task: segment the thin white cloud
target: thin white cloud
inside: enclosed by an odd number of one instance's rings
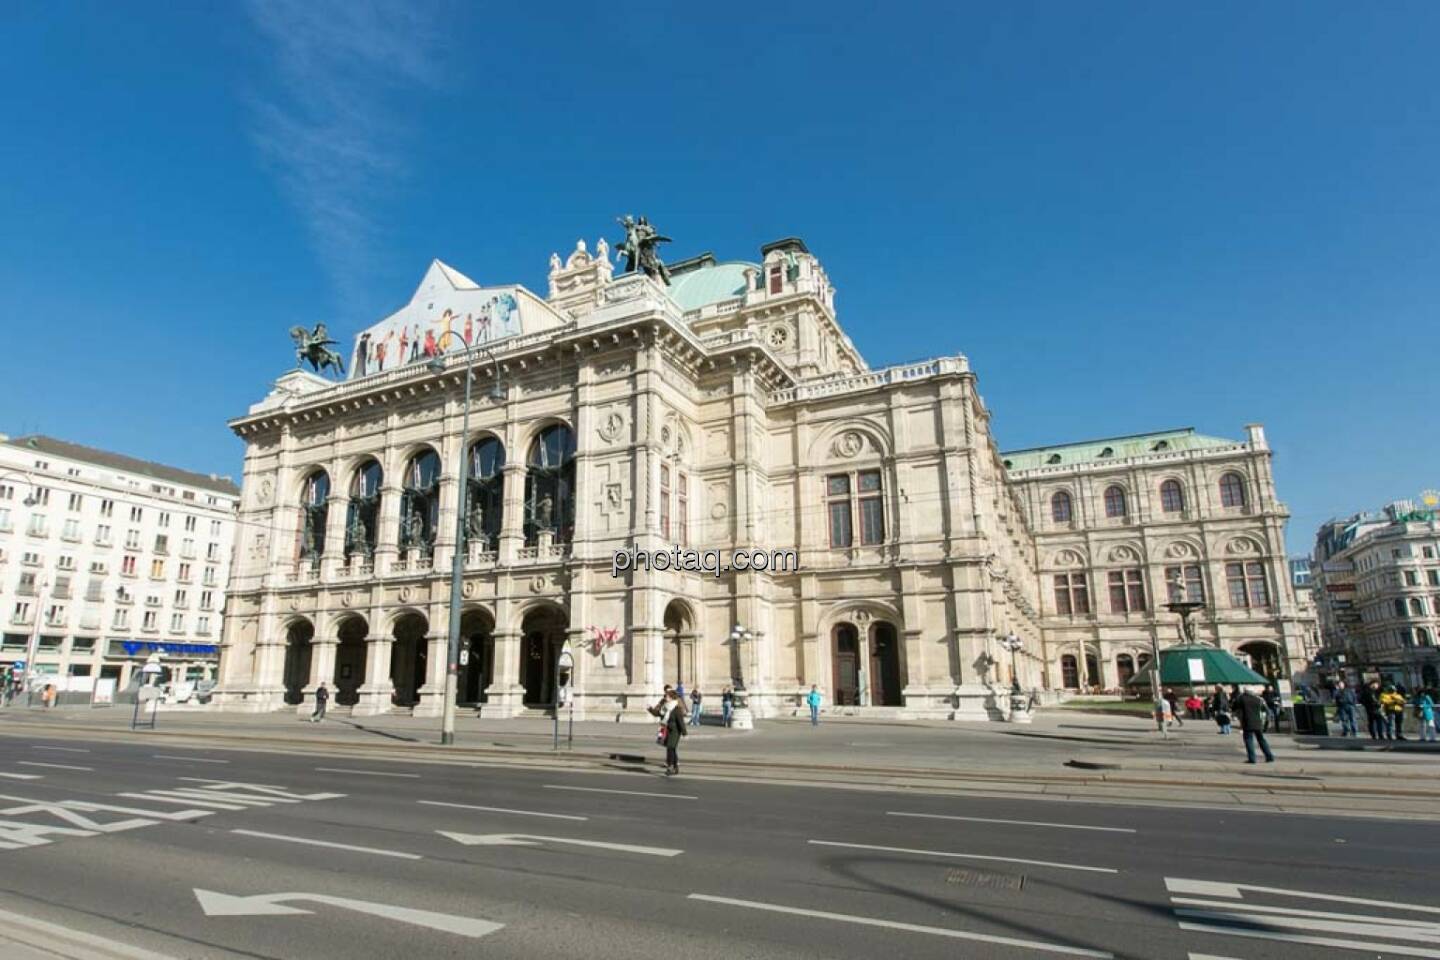
[[[347,3],[340,0],[250,0],[247,6],[251,22],[265,44],[269,70],[252,96],[253,136],[260,151],[307,222],[318,257],[334,286],[341,308],[355,308],[359,280],[370,272],[378,231],[377,217],[386,193],[407,173],[404,162],[405,114],[396,101],[415,90],[436,87],[442,75],[444,13],[439,5],[381,0]]]

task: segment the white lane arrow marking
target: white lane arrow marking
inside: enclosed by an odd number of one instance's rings
[[[481,835],[442,831],[436,831],[441,835],[468,846],[531,846],[547,843],[556,843],[664,857],[672,857],[682,854],[683,850],[578,839],[524,834],[497,834]]]
[[[479,938],[502,929],[504,925],[483,919],[466,917],[392,905],[311,893],[287,893],[241,896],[194,888],[194,893],[206,916],[268,916],[313,914],[314,911],[285,905],[285,901],[299,901],[330,906],[472,938]]]

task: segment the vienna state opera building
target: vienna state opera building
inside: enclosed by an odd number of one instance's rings
[[[755,717],[792,715],[815,684],[830,711],[937,719],[1003,719],[1010,689],[1114,691],[1177,636],[1177,618],[1163,608],[1178,593],[1206,604],[1193,620],[1198,640],[1219,644],[1273,677],[1299,670],[1304,623],[1288,575],[1283,536],[1288,510],[1275,496],[1270,450],[1261,426],[1246,426],[1243,438],[1216,438],[1185,429],[1004,452],[967,359],[959,354],[875,370],[838,324],[831,280],[801,239],[765,244],[757,261],[718,261],[710,253],[654,270],[617,271],[605,242],[551,258],[546,297],[516,285],[482,286],[436,260],[405,307],[358,334],[341,380],[294,369],[231,427],[246,443],[238,542],[226,601],[218,698],[228,709],[308,711],[322,680],[332,693],[332,712],[439,714],[444,689],[453,556],[462,550],[459,705],[491,718],[544,710],[554,702],[562,650],[575,662],[568,690],[577,719],[640,719],[666,682],[699,687],[713,707],[726,685],[742,690]],[[457,518],[463,455],[467,508]]]

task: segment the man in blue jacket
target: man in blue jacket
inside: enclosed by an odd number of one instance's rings
[[[818,717],[823,698],[819,692],[817,686],[812,684],[811,689],[807,696],[806,701],[810,711],[812,726],[818,725]]]
[[[1357,701],[1354,691],[1348,688],[1343,680],[1337,680],[1333,694],[1333,700],[1336,706],[1336,717],[1341,727],[1341,736],[1358,737],[1358,728],[1356,720],[1356,712]]]

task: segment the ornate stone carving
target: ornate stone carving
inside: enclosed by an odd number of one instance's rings
[[[1166,551],[1168,557],[1177,559],[1194,557],[1196,552],[1193,547],[1189,544],[1182,541],[1178,541],[1169,545]]]
[[[349,607],[353,605],[354,599],[353,594],[347,591],[340,594],[339,599],[339,603],[344,607]]]
[[[605,503],[607,510],[614,511],[621,509],[623,506],[623,488],[621,483],[610,483],[605,485]]]
[[[538,594],[544,591],[547,586],[547,579],[542,575],[537,575],[531,579],[529,586],[531,591]]]
[[[722,519],[728,514],[728,509],[725,503],[721,502],[717,502],[712,505],[710,512],[711,517],[716,520]]]
[[[1244,538],[1237,538],[1230,540],[1226,547],[1226,553],[1233,555],[1248,555],[1256,553],[1256,549],[1253,542]]]
[[[398,598],[401,603],[410,603],[413,596],[413,591],[411,587],[407,586],[402,586],[398,592]]]
[[[272,480],[268,477],[262,477],[257,488],[256,499],[257,504],[261,506],[267,506],[271,501],[273,490],[273,485]]]
[[[858,455],[865,447],[865,441],[862,435],[853,431],[847,431],[839,436],[835,441],[833,449],[836,456],[842,458],[852,458]]]
[[[461,588],[462,596],[468,599],[473,598],[477,591],[477,584],[473,581],[464,581]]]
[[[782,349],[789,343],[790,337],[789,327],[784,324],[775,324],[769,330],[767,334],[767,341],[772,348],[778,349]]]
[[[1138,560],[1138,555],[1133,548],[1126,546],[1119,546],[1112,549],[1108,557],[1113,561],[1120,562],[1130,562]]]
[[[620,437],[625,425],[624,415],[618,410],[613,410],[600,418],[598,429],[601,438],[607,442],[614,442]]]

